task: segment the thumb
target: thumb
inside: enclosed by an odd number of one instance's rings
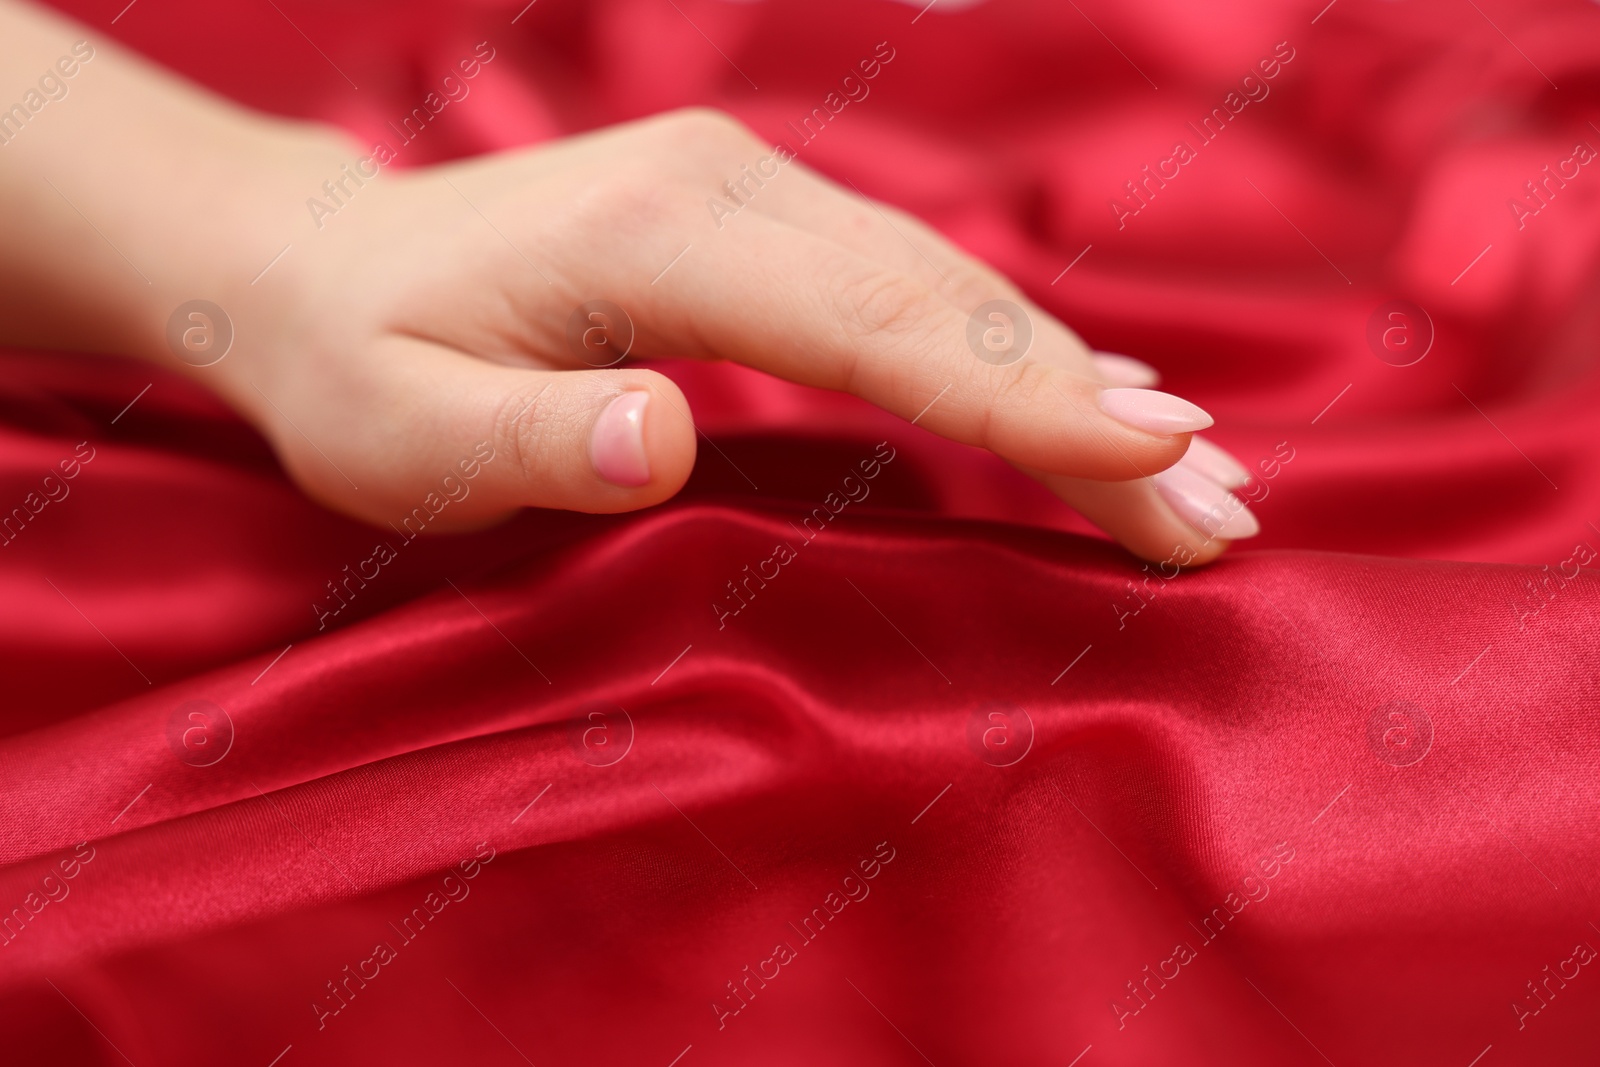
[[[654,371],[639,369],[564,371],[531,370],[492,363],[411,338],[394,337],[383,342],[359,379],[343,390],[324,387],[314,452],[295,447],[295,431],[277,434],[290,469],[309,493],[336,509],[377,524],[398,522],[422,508],[432,532],[479,527],[526,506],[598,513],[624,512],[663,502],[681,489],[693,466],[697,444],[687,401],[673,381]]]
[[[695,431],[686,399],[673,381],[650,369],[563,371],[511,371],[486,376],[485,386],[500,404],[495,422],[496,449],[503,449],[508,459],[486,479],[483,507],[511,509],[530,506],[596,513],[624,512],[660,503],[679,492],[692,470],[696,453]]]

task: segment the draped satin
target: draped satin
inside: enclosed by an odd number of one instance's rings
[[[0,504],[10,510],[73,459],[77,472],[1,546],[0,1041],[6,1063],[483,1063],[1494,1064],[1583,1063],[1600,1051],[1596,631],[1595,272],[1600,173],[1572,161],[1577,143],[1600,147],[1600,10],[1577,2],[992,4],[568,2],[218,6],[183,2],[61,6],[176,70],[255,107],[328,119],[377,140],[481,40],[497,57],[398,159],[404,166],[519,145],[684,104],[724,107],[822,172],[916,213],[1003,271],[1097,347],[1145,358],[1218,419],[1213,437],[1251,466],[1263,534],[1211,568],[1183,574],[1133,561],[1020,474],[857,402],[722,365],[668,363],[709,439],[687,491],[669,505],[626,517],[531,513],[483,534],[411,541],[329,515],[297,494],[256,435],[192,384],[117,359],[17,351],[0,355]],[[813,139],[797,145],[796,127],[882,41],[895,56]],[[317,606],[384,541],[395,557],[347,592],[321,631]]]

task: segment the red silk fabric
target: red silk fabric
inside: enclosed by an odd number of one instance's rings
[[[1600,174],[1574,160],[1576,143],[1600,147],[1600,10],[1584,2],[1298,2],[865,5],[638,0],[311,5],[144,3],[93,0],[69,11],[192,78],[257,107],[330,119],[377,139],[482,40],[497,56],[400,158],[402,166],[523,144],[688,103],[722,106],[822,171],[919,214],[1006,273],[1098,347],[1146,358],[1218,418],[1214,438],[1256,469],[1262,536],[1210,569],[1174,577],[1130,560],[1020,475],[858,403],[723,366],[670,365],[712,442],[679,500],[631,517],[533,513],[482,535],[406,542],[320,634],[313,606],[387,534],[332,517],[298,495],[255,435],[192,385],[118,360],[9,352],[0,379],[0,489],[6,509],[74,472],[5,545],[0,820],[0,1059],[9,1064],[1046,1064],[1539,1064],[1591,1062],[1600,1050],[1596,588],[1583,566],[1597,547],[1595,254]],[[882,41],[895,57],[803,147],[792,132]]]

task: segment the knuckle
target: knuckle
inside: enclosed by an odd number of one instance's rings
[[[999,368],[992,394],[995,406],[1025,407],[1043,402],[1048,403],[1053,396],[1058,403],[1064,395],[1069,403],[1074,403],[1070,393],[1059,389],[1059,372],[1050,365],[1025,358],[1014,367]]]
[[[608,229],[634,234],[659,225],[674,214],[678,204],[668,188],[646,174],[628,170],[615,173],[600,181],[589,195],[583,197],[578,208],[580,227],[586,233],[604,232]]]
[[[748,127],[728,113],[708,107],[690,107],[669,113],[660,120],[662,131],[675,146],[719,155],[729,152],[744,153],[761,142]]]
[[[996,273],[982,266],[964,260],[945,265],[943,269],[946,280],[943,290],[954,304],[961,308],[976,307],[992,299],[1001,298],[1017,301],[1025,298],[1016,288]]]
[[[547,445],[558,428],[551,424],[557,420],[553,405],[545,395],[552,385],[547,383],[536,388],[513,391],[502,401],[494,419],[492,440],[496,449],[504,452],[525,481],[533,482],[541,477],[547,463]]]
[[[1082,410],[1083,401],[1074,397],[1072,390],[1060,388],[1060,373],[1055,367],[1029,359],[1025,359],[1014,366],[994,369],[1000,372],[990,376],[993,382],[988,404],[982,407],[976,428],[980,444],[991,449],[995,443],[997,429],[1001,422],[1013,422],[1020,413],[1036,410],[1058,411],[1064,403]]]
[[[927,247],[940,262],[940,292],[958,304],[968,303],[976,305],[998,297],[1018,301],[1025,299],[1020,290],[996,270],[953,245],[938,231],[916,216],[890,205],[880,207],[894,229],[906,232],[917,245]]]
[[[891,270],[875,269],[837,274],[837,312],[850,341],[899,346],[926,336],[934,322],[939,303],[932,292],[912,278]]]

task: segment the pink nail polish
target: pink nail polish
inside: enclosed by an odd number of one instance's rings
[[[1154,390],[1134,388],[1113,388],[1103,390],[1100,395],[1100,407],[1107,415],[1130,426],[1153,434],[1170,435],[1197,431],[1213,425],[1213,420],[1203,409],[1181,398]]]
[[[1114,353],[1095,353],[1090,357],[1104,384],[1113,387],[1147,388],[1157,385],[1161,377],[1154,367],[1133,358]]]
[[[1252,476],[1251,472],[1225,451],[1207,440],[1197,436],[1190,439],[1190,445],[1181,462],[1228,489],[1235,489],[1245,486]]]
[[[1252,537],[1260,532],[1259,522],[1239,498],[1189,465],[1186,460],[1153,476],[1152,480],[1160,494],[1179,516],[1210,539],[1235,540]]]
[[[592,463],[597,473],[605,480],[620,487],[633,488],[647,484],[651,477],[643,439],[643,418],[649,398],[648,391],[627,391],[615,398],[602,410],[593,427],[589,446]]]

